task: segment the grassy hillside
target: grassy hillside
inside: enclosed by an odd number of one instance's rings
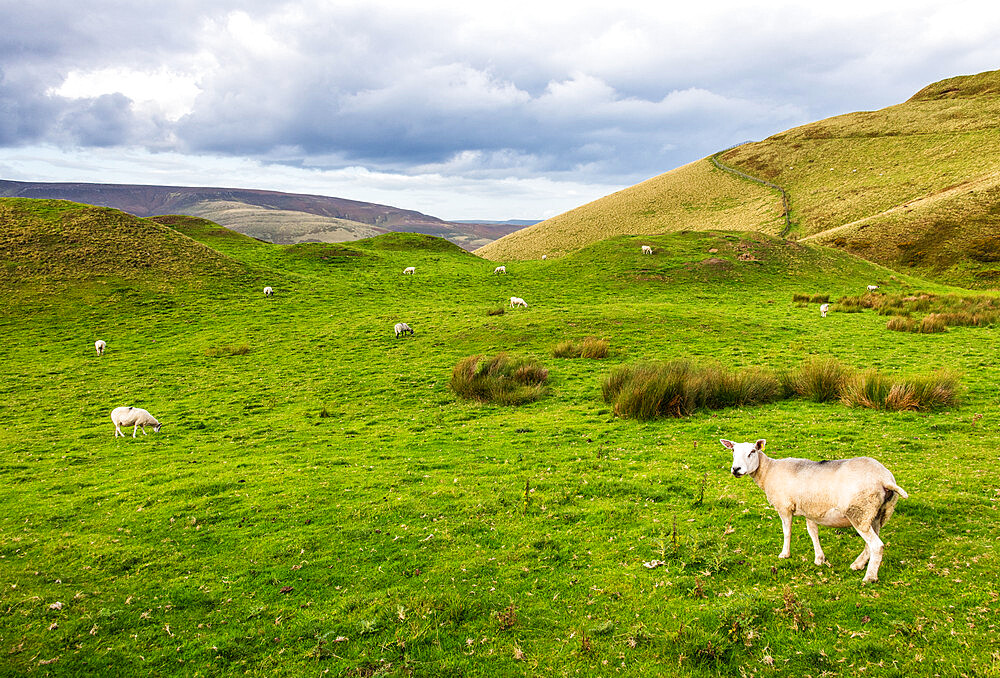
[[[790,194],[795,236],[833,245],[898,270],[907,270],[962,285],[994,285],[996,280],[993,246],[987,241],[1000,223],[1000,138],[995,129],[1000,113],[1000,70],[977,75],[950,79],[926,88],[904,103],[877,111],[848,114],[806,125],[730,151],[720,158],[726,164],[784,187]],[[771,190],[748,183],[741,196],[733,193],[733,178],[700,162],[665,174],[501,240],[479,251],[490,258],[537,257],[548,248],[564,252],[609,235],[701,228],[745,228],[775,232],[780,205]],[[714,222],[721,216],[714,206],[727,198],[733,201],[724,212],[726,226]],[[690,185],[696,185],[699,199],[692,202],[687,196]],[[693,180],[693,168],[698,168],[700,179]]]
[[[19,295],[34,291],[45,295],[94,286],[108,287],[123,284],[132,289],[170,289],[179,285],[197,286],[247,278],[249,274],[245,265],[195,241],[166,226],[113,209],[89,206],[64,201],[2,198],[0,204],[0,289],[7,291],[20,288]]]
[[[0,363],[0,484],[0,673],[36,675],[629,675],[989,675],[996,671],[997,553],[995,422],[1000,416],[996,327],[955,328],[937,335],[887,333],[884,317],[868,312],[819,315],[817,306],[791,303],[794,293],[854,295],[873,282],[888,292],[947,291],[834,250],[748,233],[692,232],[605,240],[550,262],[507,261],[508,276],[492,275],[494,265],[437,239],[403,233],[345,244],[267,245],[198,221],[174,217],[173,243],[218,247],[220,261],[239,260],[253,275],[220,279],[207,268],[199,285],[145,285],[141,296],[120,298],[110,289],[52,294],[45,304],[25,304],[23,284],[0,295],[4,358]],[[617,419],[601,398],[601,380],[619,364],[683,357],[741,367],[790,368],[817,354],[895,374],[923,374],[942,366],[957,370],[966,392],[961,407],[933,413],[890,413],[796,400],[650,422]],[[851,532],[820,528],[830,568],[816,568],[801,521],[795,523],[791,560],[779,560],[780,522],[752,481],[732,478],[720,438],[767,441],[769,454],[824,459],[867,454],[883,460],[910,495],[881,534],[887,545],[879,583],[865,588],[848,566],[862,546]],[[551,395],[519,408],[475,404],[458,398],[447,388],[453,365],[466,356],[501,352],[535,357],[550,370]],[[165,424],[159,434],[115,440],[108,412],[122,404],[146,407]],[[609,340],[611,353],[605,360],[551,358],[555,344],[592,335]],[[416,335],[396,340],[391,326],[402,319]],[[512,295],[530,305],[496,314]],[[276,281],[272,299],[260,295],[259,280]],[[103,358],[93,354],[97,337],[109,343]],[[642,256],[638,245],[649,242],[657,254]]]
[[[757,184],[742,180],[713,166],[707,159],[679,168],[507,236],[476,250],[476,254],[492,260],[513,259],[537,259],[543,255],[560,256],[600,240],[621,235],[654,234],[685,230],[734,230],[779,233],[783,225],[780,193]]]

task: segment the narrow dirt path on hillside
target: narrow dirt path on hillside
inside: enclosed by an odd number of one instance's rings
[[[726,165],[718,159],[722,154],[741,146],[755,142],[747,141],[722,150],[710,156],[711,161],[717,168],[743,178],[766,186],[778,190],[781,194],[782,198],[783,214],[785,221],[785,226],[779,234],[779,237],[786,238],[792,227],[792,223],[790,217],[790,201],[787,191],[781,186],[754,176]]]

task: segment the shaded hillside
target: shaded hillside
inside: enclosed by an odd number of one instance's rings
[[[953,78],[926,87],[906,102],[877,111],[841,115],[783,132],[762,141],[737,147],[720,156],[723,163],[785,188],[791,198],[792,238],[806,238],[836,246],[895,269],[909,271],[964,285],[991,285],[998,279],[991,235],[999,225],[1000,135],[995,128],[1000,117],[1000,70],[969,76]],[[592,241],[624,233],[650,233],[681,229],[723,228],[778,233],[779,193],[709,168],[707,160],[693,163],[519,232],[480,250],[481,254],[495,259],[539,256],[543,253],[570,250]]]
[[[168,227],[115,209],[78,204],[65,201],[0,198],[0,287],[10,289],[25,283],[62,286],[92,283],[96,281],[140,281],[156,289],[167,288],[177,284],[201,283],[208,279],[222,280],[247,275],[246,266]]]
[[[205,218],[242,233],[271,242],[282,244],[310,241],[337,242],[358,239],[392,231],[417,232],[446,238],[468,249],[473,249],[519,229],[521,225],[506,223],[460,223],[448,222],[415,211],[377,204],[332,197],[249,189],[155,186],[117,184],[18,182],[0,180],[0,196],[68,200],[81,203],[112,207],[143,217],[168,214],[179,214]]]

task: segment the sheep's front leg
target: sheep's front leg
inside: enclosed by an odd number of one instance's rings
[[[867,542],[863,550],[856,559],[849,567],[853,570],[859,570],[864,568],[868,562],[870,557],[869,550]]]
[[[790,558],[790,542],[792,519],[792,514],[790,510],[786,512],[779,512],[782,523],[783,533],[783,547],[781,553],[779,554],[779,558]]]
[[[814,521],[807,518],[806,523],[808,532],[813,544],[815,556],[814,561],[814,565],[820,565],[827,564],[826,558],[820,543],[818,533],[818,524]]]
[[[134,425],[133,434],[133,438],[136,438],[136,434],[138,429],[138,424],[136,424]]]

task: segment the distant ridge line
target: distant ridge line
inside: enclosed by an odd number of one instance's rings
[[[790,217],[790,201],[786,190],[781,186],[746,173],[726,165],[717,159],[723,154],[738,147],[756,142],[748,140],[733,145],[717,152],[711,156],[712,163],[718,168],[722,170],[736,175],[748,180],[753,181],[777,190],[781,193],[783,206],[783,215],[785,219],[785,226],[778,236],[785,239],[791,230],[792,225]]]

